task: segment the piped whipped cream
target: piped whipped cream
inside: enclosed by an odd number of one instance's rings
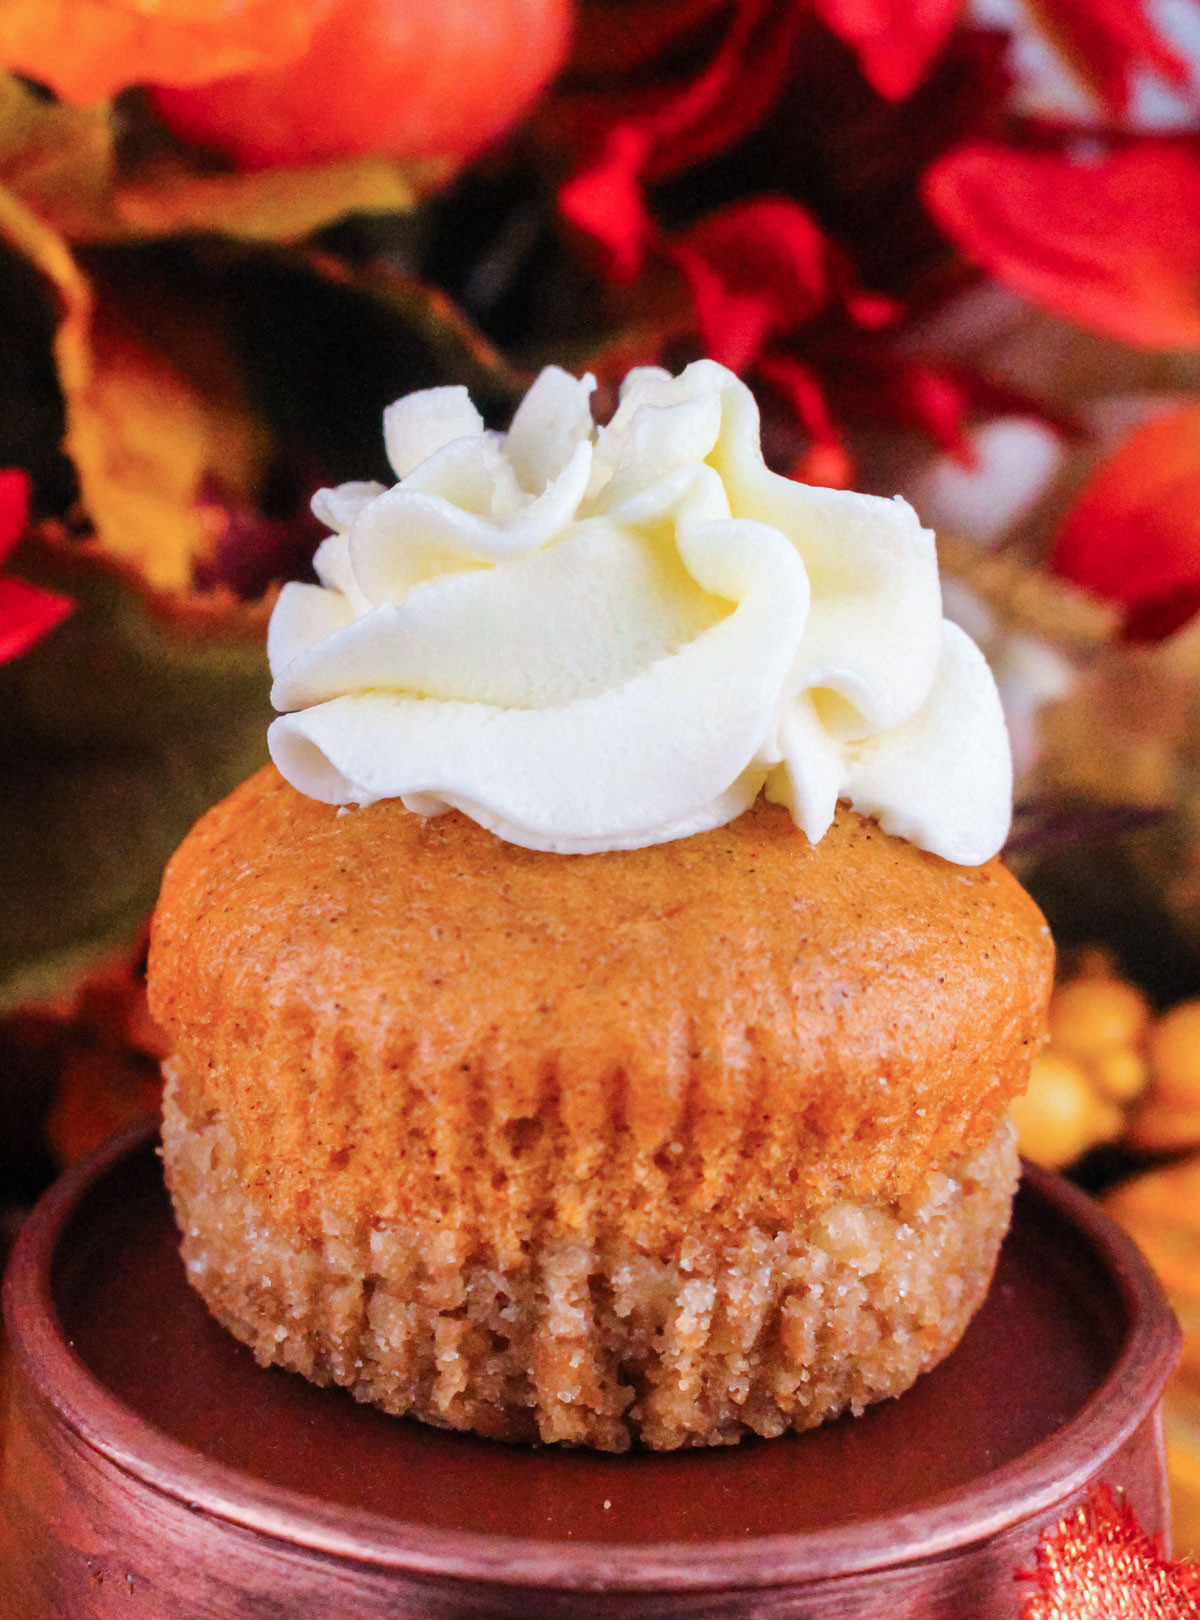
[[[595,380],[545,368],[519,406],[507,434],[488,431],[463,387],[436,388],[404,397],[385,411],[384,439],[397,484],[352,483],[318,492],[312,509],[333,531],[313,559],[319,585],[287,584],[272,615],[268,641],[276,719],[268,740],[277,768],[301,792],[328,803],[361,805],[392,796],[427,816],[454,807],[513,844],[571,854],[649,846],[732,820],[764,789],[815,843],[829,827],[839,799],[917,845],[959,864],[978,865],[1000,849],[1009,828],[1012,770],[1004,718],[989,667],[967,634],[943,618],[933,536],[904,501],[803,485],[769,471],[760,455],[758,410],[750,390],[723,366],[700,360],[675,377],[652,367],[630,372],[610,423],[597,428],[589,406]]]

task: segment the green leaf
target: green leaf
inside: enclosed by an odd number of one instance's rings
[[[65,235],[86,237],[113,229],[111,191],[116,165],[112,111],[108,104],[82,109],[47,100],[18,79],[0,70],[0,184],[40,218]]]
[[[264,613],[224,600],[171,602],[142,593],[129,574],[51,532],[24,546],[15,565],[23,577],[73,596],[77,612],[28,654],[0,668],[0,832],[7,857],[0,872],[0,1014],[30,1000],[63,994],[76,976],[133,936],[154,905],[164,863],[196,818],[265,760],[268,680],[262,637]]]
[[[422,196],[444,184],[453,171],[449,163],[402,163],[374,153],[361,157],[323,164],[240,173],[202,174],[187,160],[160,160],[135,179],[117,186],[114,203],[120,226],[110,234],[149,237],[182,234],[211,233],[249,240],[288,242],[302,239],[355,213],[404,213],[416,207]]]

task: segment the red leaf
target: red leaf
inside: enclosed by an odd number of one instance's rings
[[[905,312],[903,304],[898,300],[884,295],[851,290],[846,294],[846,310],[856,325],[868,331],[883,330],[899,321]]]
[[[745,370],[761,350],[771,324],[770,302],[753,289],[727,285],[720,269],[701,253],[694,251],[686,244],[680,244],[671,251],[688,283],[699,327],[702,345],[707,356],[737,371]]]
[[[1200,606],[1200,406],[1191,406],[1143,425],[1090,477],[1060,528],[1050,559],[1052,570],[1086,590],[1126,607],[1125,635],[1130,639],[1159,639],[1180,627]]]
[[[17,579],[0,578],[0,663],[7,662],[24,652],[72,611],[73,604],[66,598]]]
[[[1024,1598],[1020,1620],[1118,1620],[1195,1620],[1200,1602],[1200,1571],[1185,1563],[1166,1560],[1157,1538],[1145,1533],[1130,1506],[1101,1483],[1084,1502],[1041,1539],[1036,1552],[1036,1569],[1019,1577],[1036,1582],[1037,1590]]]
[[[803,324],[823,306],[828,297],[830,246],[815,222],[795,203],[783,198],[763,198],[733,205],[709,215],[672,243],[671,252],[689,282],[705,351],[737,372],[751,365],[770,337]]]
[[[803,482],[839,488],[850,487],[853,475],[853,460],[840,435],[819,379],[809,367],[789,356],[776,355],[764,358],[757,368],[759,376],[785,401],[812,441],[793,468],[791,476]]]
[[[969,461],[972,452],[965,428],[970,419],[1009,414],[1036,416],[1066,434],[1079,431],[1076,418],[1048,409],[1044,401],[1018,389],[984,378],[971,368],[931,363],[905,354],[867,332],[825,321],[805,335],[805,358],[821,379],[833,416],[842,422],[879,423],[891,433],[919,431],[950,453]],[[767,361],[759,362],[759,375],[767,375]]]
[[[1145,0],[1032,0],[1032,7],[1061,50],[1116,115],[1124,112],[1129,100],[1132,72],[1141,66],[1177,85],[1186,85],[1190,76],[1188,63],[1162,37],[1146,15]]]
[[[652,144],[647,173],[658,180],[720,152],[758,126],[779,97],[791,65],[792,51],[807,8],[798,0],[736,0],[733,23],[709,65],[682,94],[662,107],[651,123]]]
[[[971,405],[969,393],[960,380],[950,371],[917,363],[899,365],[896,377],[897,415],[918,423],[944,450],[968,463],[973,460],[973,451],[964,431],[964,422]]]
[[[30,486],[27,474],[19,469],[0,469],[0,562],[6,558],[25,529],[28,517],[30,495]]]
[[[829,28],[857,52],[863,74],[878,93],[891,100],[901,100],[913,91],[948,38],[962,8],[962,0],[815,0],[815,9]]]
[[[591,76],[601,73],[625,72],[658,56],[668,47],[724,9],[728,0],[623,0],[618,14],[609,0],[601,0],[597,3],[581,5],[577,12],[571,58],[572,70]]]
[[[966,255],[1034,302],[1081,325],[1146,349],[1200,348],[1200,141],[1148,140],[1090,163],[1051,153],[1029,153],[990,143],[969,144],[939,160],[926,174],[925,199],[940,226]]]
[[[73,609],[69,599],[16,579],[0,578],[0,663],[7,662],[24,652]],[[20,469],[0,469],[0,562],[6,558],[25,531],[29,513],[30,485],[28,475]]]
[[[634,124],[614,126],[598,161],[569,180],[560,188],[558,203],[563,220],[590,241],[598,255],[602,274],[619,285],[634,281],[641,268],[645,251],[655,234],[655,226],[647,210],[642,190],[642,173],[648,146],[647,135]]]
[[[640,97],[613,97],[607,104],[603,98],[588,98],[576,108],[576,129],[587,129],[589,157],[560,190],[559,201],[564,220],[596,243],[606,275],[620,283],[634,279],[657,232],[644,194],[647,187],[720,152],[761,123],[779,95],[791,64],[793,46],[805,16],[801,0],[734,0],[733,18],[713,57],[694,79],[666,95],[656,85]]]

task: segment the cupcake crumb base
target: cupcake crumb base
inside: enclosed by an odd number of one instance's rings
[[[1018,1172],[1013,1130],[1005,1120],[982,1150],[941,1164],[918,1197],[883,1205],[845,1200],[803,1214],[786,1231],[745,1223],[721,1242],[683,1243],[672,1256],[644,1254],[627,1240],[549,1234],[519,1269],[501,1269],[486,1252],[468,1252],[454,1231],[328,1219],[318,1244],[276,1229],[248,1195],[238,1175],[236,1142],[222,1119],[187,1120],[169,1082],[164,1113],[164,1156],[190,1280],[216,1317],[265,1364],[279,1364],[395,1413],[504,1440],[582,1445],[609,1451],[738,1443],[748,1433],[774,1437],[899,1394],[952,1350],[984,1296],[1009,1218]]]

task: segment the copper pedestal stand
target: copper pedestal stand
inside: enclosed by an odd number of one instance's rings
[[[761,1620],[1015,1620],[1038,1538],[1101,1481],[1125,1493],[1146,1530],[1165,1530],[1167,1510],[1158,1404],[1179,1336],[1162,1294],[1133,1246],[1085,1198],[1057,1178],[1027,1170],[992,1291],[956,1353],[902,1398],[806,1435],[700,1452],[617,1456],[512,1448],[395,1419],[278,1370],[264,1370],[212,1322],[186,1284],[149,1128],[115,1141],[51,1189],[28,1222],[14,1251],[4,1292],[14,1366],[0,1510],[0,1611],[7,1620],[504,1620],[755,1616]]]

